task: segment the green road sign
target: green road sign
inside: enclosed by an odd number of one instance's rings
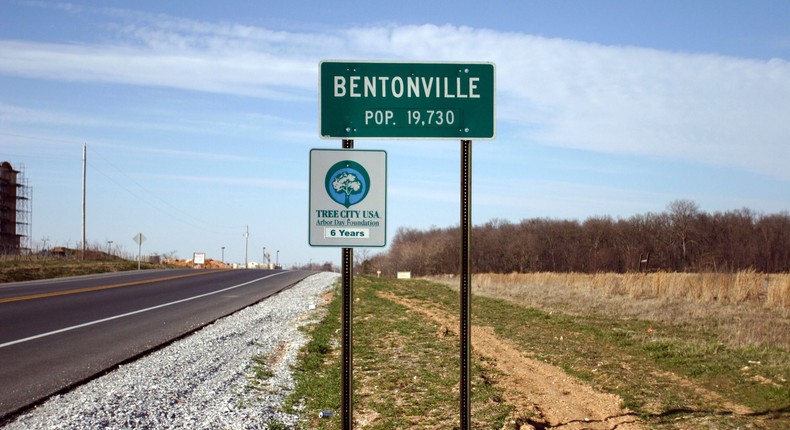
[[[495,72],[493,63],[434,63],[323,61],[320,65],[320,134],[322,138],[363,139],[367,138],[436,139],[493,139],[495,135]]]

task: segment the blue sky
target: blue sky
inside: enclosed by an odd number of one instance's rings
[[[790,210],[790,3],[783,1],[554,1],[354,2],[122,1],[64,2],[4,0],[0,6],[0,158],[23,165],[33,192],[32,244],[77,246],[81,239],[82,144],[88,147],[87,236],[89,244],[106,246],[107,240],[128,253],[135,253],[134,234],[144,233],[143,253],[175,253],[184,259],[199,251],[218,259],[224,245],[226,261],[244,261],[244,229],[250,225],[249,259],[260,260],[263,246],[284,264],[339,261],[340,250],[308,246],[308,160],[310,148],[340,148],[340,142],[318,137],[318,65],[321,60],[459,61],[495,62],[497,78],[497,139],[473,143],[473,220],[477,225],[497,217],[515,222],[534,217],[580,219],[607,214],[615,218],[662,211],[675,199],[691,199],[709,213],[746,207],[766,214]],[[358,149],[385,149],[388,154],[388,227],[390,240],[398,227],[445,227],[459,224],[459,143],[455,141],[359,141]]]

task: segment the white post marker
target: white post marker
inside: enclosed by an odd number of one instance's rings
[[[136,234],[133,239],[138,245],[138,270],[142,269],[141,268],[141,247],[142,243],[146,240],[146,237],[141,233]]]

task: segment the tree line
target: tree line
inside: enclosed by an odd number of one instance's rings
[[[472,228],[471,268],[476,273],[578,272],[587,273],[610,272],[621,273],[642,271],[699,272],[732,272],[750,269],[765,273],[790,272],[790,213],[785,211],[778,214],[765,215],[746,209],[712,213],[702,212],[694,201],[677,199],[669,204],[664,212],[636,215],[626,219],[614,219],[608,216],[591,217],[583,221],[536,218],[514,223],[504,220],[496,219]],[[363,273],[410,271],[416,276],[459,273],[459,226],[447,228],[431,228],[426,231],[402,227],[397,230],[388,251],[365,259],[359,268]]]

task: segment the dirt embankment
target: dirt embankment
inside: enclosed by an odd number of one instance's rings
[[[205,259],[205,264],[199,265],[195,265],[192,260],[167,259],[162,262],[168,265],[175,266],[192,268],[203,269],[215,269],[230,268],[230,265],[216,260],[210,259]]]

